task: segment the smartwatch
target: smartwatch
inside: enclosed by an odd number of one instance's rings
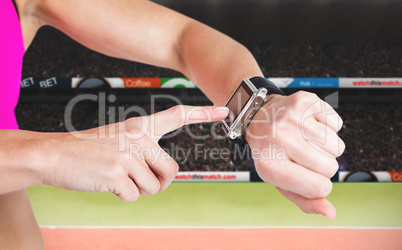
[[[227,118],[222,121],[224,130],[229,138],[237,142],[246,143],[242,136],[247,129],[254,116],[264,104],[268,95],[273,94],[285,95],[283,91],[270,81],[262,77],[253,77],[244,79],[237,88],[224,106],[229,108],[229,114]]]

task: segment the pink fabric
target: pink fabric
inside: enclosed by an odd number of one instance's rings
[[[19,129],[15,117],[14,110],[19,98],[20,85],[21,77],[23,56],[25,51],[23,41],[21,27],[17,13],[11,0],[0,0],[0,129]]]

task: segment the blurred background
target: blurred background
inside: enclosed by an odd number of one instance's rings
[[[340,169],[333,179],[334,187],[329,199],[338,210],[337,218],[331,221],[320,216],[306,215],[278,193],[274,187],[260,182],[251,157],[247,154],[234,160],[236,145],[226,139],[219,124],[199,124],[189,126],[173,137],[165,137],[158,143],[167,150],[174,148],[183,149],[172,155],[179,163],[180,171],[176,180],[166,192],[152,196],[141,196],[136,203],[124,203],[110,193],[87,194],[43,186],[29,188],[29,194],[35,215],[42,228],[46,246],[50,249],[91,249],[143,249],[151,246],[155,249],[208,249],[226,249],[231,242],[235,248],[326,249],[398,249],[401,243],[402,211],[401,161],[402,39],[402,2],[398,0],[228,0],[158,0],[157,2],[200,21],[232,37],[246,46],[256,58],[265,76],[276,83],[288,94],[303,90],[313,92],[331,103],[345,122],[339,134],[346,144],[346,151],[338,159]],[[24,57],[21,96],[16,112],[20,129],[48,132],[67,132],[64,116],[66,104],[74,97],[84,93],[114,95],[117,100],[103,105],[90,101],[81,102],[74,106],[71,116],[75,129],[82,130],[118,121],[119,117],[109,110],[114,108],[140,106],[148,113],[166,109],[176,104],[171,100],[159,99],[152,111],[151,95],[168,94],[189,105],[212,105],[209,99],[192,83],[179,72],[104,56],[82,46],[51,27],[42,27]],[[153,235],[143,236],[138,229],[125,234],[120,228],[144,228],[185,227],[184,231],[158,230],[164,234],[155,240]],[[208,151],[213,148],[229,151],[232,158],[220,159],[197,153],[193,147],[200,144]],[[239,235],[227,235],[230,231],[212,231],[208,236],[188,228],[240,227]],[[221,136],[195,140],[188,131],[196,135],[211,135],[213,131]],[[270,231],[247,231],[246,228],[275,228]],[[112,231],[93,231],[98,228],[113,227]],[[105,111],[106,119],[100,119],[97,113]],[[126,118],[139,115],[132,111]],[[321,228],[313,232],[305,228]],[[300,227],[304,230],[288,231]]]
[[[354,172],[401,171],[400,135],[401,127],[401,87],[375,84],[386,78],[402,80],[402,24],[399,20],[402,2],[393,0],[379,1],[317,1],[313,0],[291,1],[245,1],[237,0],[185,1],[163,0],[157,2],[194,18],[227,34],[246,46],[253,53],[266,77],[274,79],[278,78],[276,82],[288,94],[301,90],[315,92],[323,99],[335,93],[338,99],[335,107],[345,122],[339,134],[347,146],[344,155],[339,158],[341,171]],[[81,93],[97,93],[101,91],[116,96],[118,101],[108,104],[106,108],[140,106],[150,115],[150,96],[156,94],[169,94],[179,98],[181,102],[191,105],[210,105],[211,103],[198,88],[178,85],[173,88],[160,88],[163,83],[176,78],[185,77],[181,73],[170,70],[108,57],[87,49],[51,27],[44,27],[39,32],[24,58],[22,89],[20,102],[16,111],[20,128],[37,131],[65,131],[64,112],[66,104],[75,96]],[[254,171],[253,162],[248,154],[236,161],[197,156],[194,149],[188,160],[184,161],[185,151],[174,156],[181,164],[181,171]],[[211,138],[196,141],[184,130],[176,136],[163,140],[159,143],[166,148],[177,147],[190,148],[197,143],[202,143],[207,147],[227,148],[234,155],[234,145],[225,138]],[[82,102],[73,108],[73,124],[76,129],[87,129],[108,123],[110,116],[104,122],[98,120],[99,104],[95,102]],[[156,88],[129,88],[125,85],[113,84],[119,79],[133,78],[137,81],[147,81],[151,78],[162,83]],[[224,135],[220,127],[213,124],[190,125],[188,130],[197,135],[209,135],[212,125],[218,134]],[[392,176],[363,175],[356,180],[390,180]],[[160,111],[176,104],[170,100],[159,100],[155,109]],[[353,81],[370,82],[369,86],[351,85]],[[294,84],[281,85],[280,79],[292,79]],[[336,84],[340,78],[346,78],[349,85]],[[128,117],[139,115],[131,112]],[[346,179],[345,173],[339,178]],[[117,113],[114,120],[119,120]]]

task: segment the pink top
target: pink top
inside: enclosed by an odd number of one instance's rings
[[[19,129],[15,117],[14,110],[19,98],[20,85],[22,69],[22,64],[23,56],[25,51],[22,34],[20,23],[16,10],[11,0],[0,0],[0,129]]]

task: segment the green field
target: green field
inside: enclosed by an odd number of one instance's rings
[[[335,220],[330,220],[318,215],[307,215],[303,213],[295,206],[279,194],[273,186],[263,183],[174,183],[163,193],[152,196],[141,196],[137,202],[127,203],[121,201],[111,193],[103,193],[97,194],[68,191],[46,186],[33,187],[28,189],[35,215],[40,225],[102,226],[307,226],[311,227],[320,226],[334,227],[339,226],[396,227],[402,227],[402,183],[335,183],[332,194],[327,198],[337,207],[337,216]]]

